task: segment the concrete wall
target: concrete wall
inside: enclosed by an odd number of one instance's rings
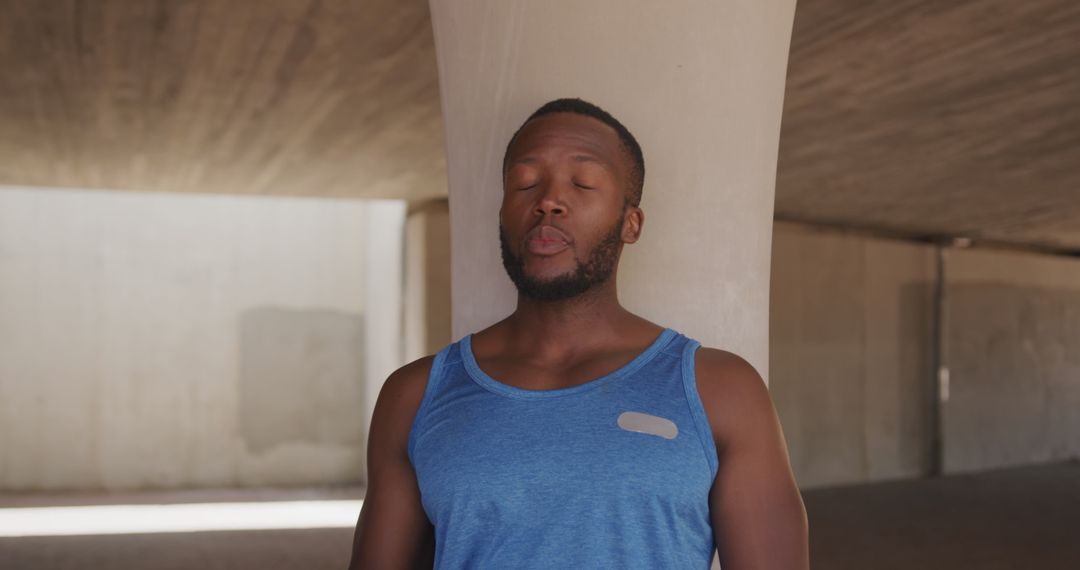
[[[995,251],[971,250],[947,251],[946,328],[945,364],[949,367],[949,398],[942,411],[945,443],[945,472],[966,472],[1080,457],[1080,259]]]
[[[121,488],[313,483],[356,481],[362,476],[369,392],[382,381],[363,383],[373,357],[366,352],[373,331],[394,330],[391,323],[374,322],[368,307],[380,289],[398,290],[400,254],[373,266],[368,256],[371,204],[360,201],[206,196],[0,188],[0,490]],[[381,370],[400,360],[393,333],[378,349],[390,355],[378,364]],[[404,206],[378,205],[380,219],[404,219]],[[383,249],[394,250],[393,235],[379,237]]]
[[[770,320],[771,390],[787,440],[795,475],[802,488],[918,476],[926,470],[928,449],[926,435],[928,383],[932,369],[932,290],[935,271],[934,250],[929,246],[812,229],[778,222],[774,231]]]
[[[446,199],[429,201],[409,211],[406,222],[405,253],[404,333],[405,355],[404,360],[408,362],[436,352],[451,341],[451,259],[449,205]]]
[[[404,203],[232,197],[0,188],[0,490],[330,483],[361,480],[369,410],[386,374],[405,359],[431,353],[449,341],[449,222],[445,202],[416,209],[405,224]],[[786,435],[796,476],[802,488],[918,476],[926,472],[932,353],[932,285],[935,271],[933,247],[779,223],[773,231],[770,386]],[[1080,457],[1080,260],[1000,251],[946,249],[945,362],[952,374],[943,416],[946,472],[962,472]],[[410,249],[403,265],[397,240],[406,233]],[[406,344],[400,345],[403,316]]]
[[[930,451],[929,413],[937,396],[933,391],[933,289],[935,258],[934,246],[880,239],[780,222],[774,232],[771,299],[771,390],[786,435],[795,475],[803,488],[921,476],[927,472]],[[943,469],[948,474],[1079,458],[1080,454],[1080,259],[993,250],[948,248],[944,252],[945,290],[942,357],[948,372],[942,407]]]

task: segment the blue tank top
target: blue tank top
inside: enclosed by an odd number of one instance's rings
[[[409,436],[408,453],[418,480],[423,507],[435,530],[435,569],[708,569],[715,549],[707,499],[719,465],[713,438],[695,385],[694,352],[700,343],[667,327],[647,349],[619,369],[581,385],[556,390],[525,390],[505,384],[481,371],[471,351],[471,334],[441,349],[435,357],[424,394]]]

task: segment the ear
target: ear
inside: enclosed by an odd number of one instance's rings
[[[622,242],[629,244],[635,243],[640,237],[644,221],[644,212],[640,207],[634,206],[627,206],[627,210],[624,214],[624,223],[622,231]]]

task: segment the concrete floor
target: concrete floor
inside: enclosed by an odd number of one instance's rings
[[[994,570],[1030,569],[1053,570],[1080,570],[1080,461],[1044,466],[1018,468],[969,475],[818,490],[803,492],[810,522],[812,568],[824,570],[963,569]]]
[[[815,570],[1008,569],[1075,570],[1080,567],[1080,461],[929,480],[905,481],[807,491],[803,492],[810,520],[812,566]],[[1,569],[189,569],[262,568],[343,569],[347,563],[352,529],[187,533],[143,535],[19,538],[0,539],[0,565]],[[0,495],[0,507],[69,504],[159,502],[166,498],[178,502],[308,499],[318,497],[357,498],[358,489],[291,491],[208,491],[156,494],[93,496]]]

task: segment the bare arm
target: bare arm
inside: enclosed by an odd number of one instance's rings
[[[422,508],[417,480],[407,453],[408,436],[425,388],[433,357],[428,356],[407,365],[392,373],[381,390],[374,410],[367,452],[367,490],[354,537],[350,570],[398,570],[432,568],[434,551],[433,529]]]
[[[804,505],[792,473],[782,430],[766,385],[751,365],[733,353],[703,347],[698,350],[695,370],[699,391],[714,434],[720,465],[710,496],[711,517],[722,570],[805,570],[809,569],[808,524]]]

